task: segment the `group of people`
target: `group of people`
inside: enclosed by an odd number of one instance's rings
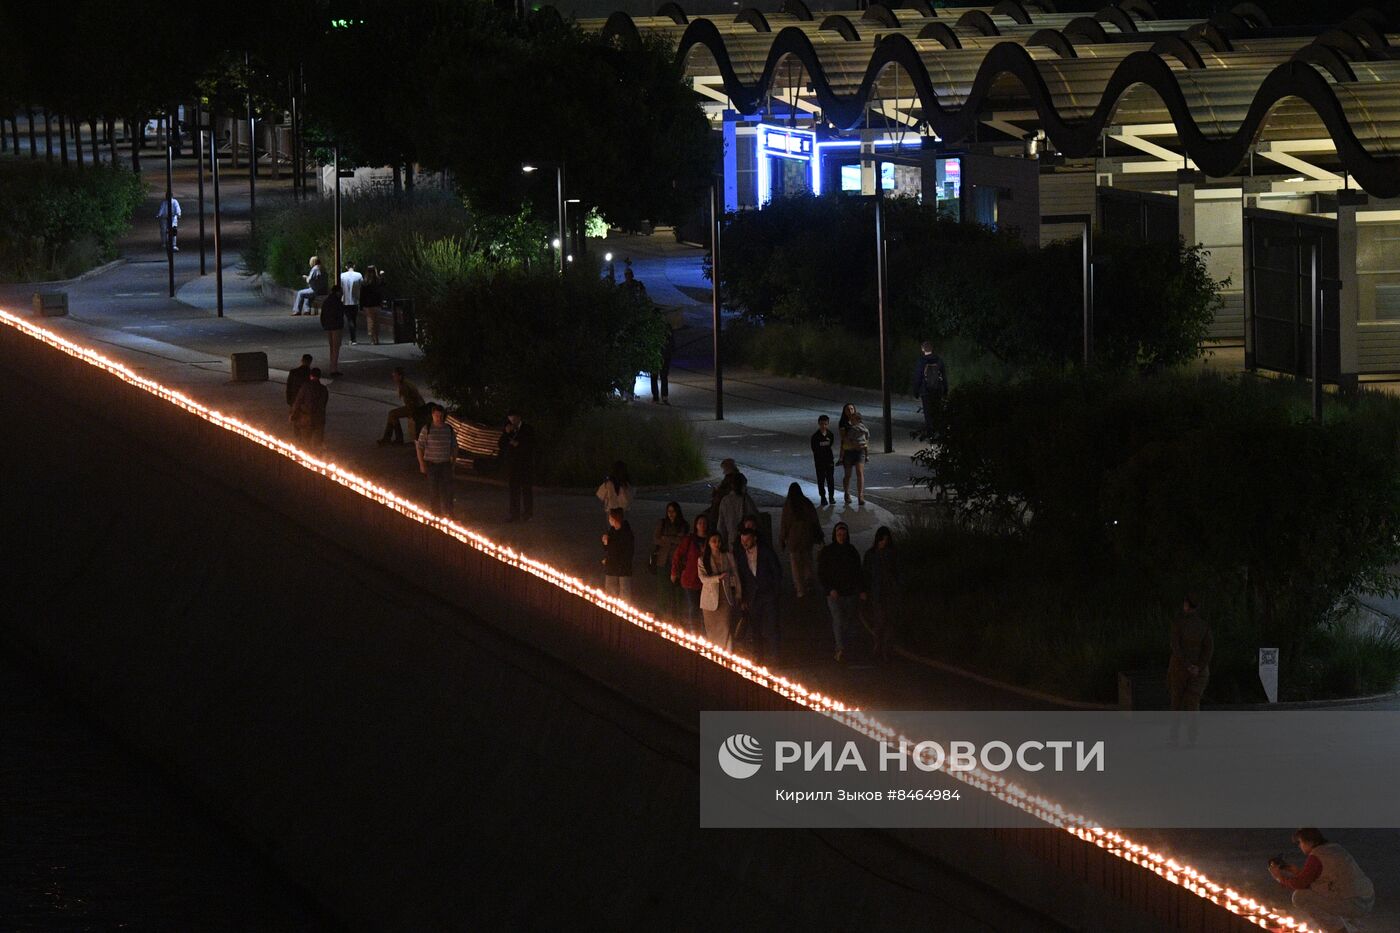
[[[853,473],[856,479],[858,505],[865,505],[865,468],[869,455],[870,431],[855,403],[848,403],[843,407],[838,426],[838,433],[831,432],[829,415],[819,415],[817,429],[810,438],[810,442],[821,506],[834,505],[836,501],[834,482],[835,459],[838,452],[843,470],[843,494],[845,503],[850,503],[850,481]]]
[[[647,567],[658,579],[661,612],[725,649],[746,645],[757,659],[772,659],[780,650],[782,633],[779,610],[783,586],[782,564],[770,541],[766,521],[748,491],[746,478],[731,460],[725,460],[723,481],[713,491],[710,507],[688,522],[679,502],[669,502],[655,525]],[[797,598],[802,600],[819,585],[831,614],[837,661],[846,661],[864,610],[874,634],[875,657],[888,660],[893,641],[900,586],[891,531],[882,527],[863,559],[851,542],[848,525],[838,522],[827,545],[818,511],[796,482],[791,485],[783,510],[778,543],[787,552]],[[637,538],[627,518],[634,497],[627,464],[617,461],[595,492],[609,526],[602,536],[605,593],[632,600]]]
[[[361,310],[365,312],[369,339],[376,345],[380,342],[379,313],[386,301],[385,274],[374,266],[368,266],[364,274],[358,271],[354,262],[347,262],[337,281],[332,284],[319,256],[312,256],[309,261],[310,268],[305,277],[306,287],[297,291],[291,315],[296,316],[314,314],[319,303],[319,322],[327,335],[329,350],[330,378],[340,378],[339,365],[340,350],[346,331],[352,345],[358,344],[358,323]]]

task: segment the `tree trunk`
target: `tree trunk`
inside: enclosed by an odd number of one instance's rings
[[[141,143],[144,130],[144,119],[138,123],[128,117],[127,127],[130,145],[132,170],[138,174],[141,170]]]
[[[58,118],[60,149],[60,162],[63,168],[69,168],[69,159],[67,133],[67,126],[68,120],[64,115],[60,114]]]
[[[9,152],[10,140],[4,117],[0,115],[0,152]]]
[[[230,121],[231,127],[230,131],[231,153],[231,168],[235,169],[239,168],[238,146],[239,142],[239,120],[235,118]]]
[[[98,122],[95,117],[89,117],[90,144],[90,152],[93,164],[96,165],[101,165],[101,157],[99,145],[100,141]]]
[[[31,159],[37,158],[37,152],[36,133],[33,107],[27,107],[26,112],[28,125],[29,154]]]
[[[401,167],[397,162],[393,167],[393,190],[396,196],[403,194],[403,179]]]
[[[53,137],[52,130],[51,115],[46,107],[44,113],[45,143],[45,158],[47,162],[53,162]]]
[[[414,189],[415,181],[415,177],[414,166],[412,162],[405,163],[405,190],[410,192]]]
[[[82,136],[82,121],[79,117],[72,120],[76,165],[79,170],[83,169],[84,163],[81,134]]]

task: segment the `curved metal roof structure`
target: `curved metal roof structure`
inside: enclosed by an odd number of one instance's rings
[[[1055,149],[1072,158],[1095,156],[1114,127],[1148,124],[1176,134],[1181,155],[1212,177],[1233,175],[1262,142],[1331,142],[1328,155],[1363,188],[1379,198],[1400,197],[1400,36],[1382,14],[1368,10],[1322,32],[1275,28],[1260,5],[1244,3],[1207,21],[1160,19],[1149,0],[1122,0],[1091,15],[1056,13],[1050,0],[1002,0],[991,7],[933,8],[922,0],[898,9],[873,2],[867,9],[814,15],[801,0],[788,0],[776,11],[743,10],[733,17],[689,17],[672,2],[660,16],[634,18],[621,13],[579,24],[627,44],[653,34],[672,42],[692,79],[712,82],[713,94],[744,113],[756,113],[769,98],[789,100],[841,129],[857,129],[876,112],[924,128],[953,143],[970,138],[989,115],[1016,114],[1016,129],[1042,129]]]

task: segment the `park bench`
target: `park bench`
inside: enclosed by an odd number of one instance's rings
[[[471,469],[479,473],[489,473],[495,471],[499,458],[499,441],[503,430],[479,423],[465,420],[449,414],[446,419],[456,435],[458,454],[454,466]]]

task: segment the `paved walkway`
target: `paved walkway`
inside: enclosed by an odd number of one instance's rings
[[[315,317],[295,317],[259,297],[254,282],[238,273],[236,258],[246,236],[246,175],[225,174],[225,318],[214,317],[214,276],[199,277],[193,176],[182,171],[176,183],[185,211],[174,300],[166,293],[166,268],[154,220],[144,220],[123,245],[128,262],[98,276],[68,286],[71,314],[46,323],[84,343],[100,347],[134,368],[274,432],[290,437],[282,380],[304,351],[324,362],[325,343]],[[689,419],[702,436],[715,475],[719,458],[733,456],[758,489],[780,496],[794,480],[815,500],[807,443],[817,413],[836,415],[844,401],[854,401],[878,420],[879,393],[738,370],[725,374],[725,422],[714,422],[707,308],[695,302],[696,291],[704,288],[697,251],[657,238],[612,240],[607,246],[619,257],[629,256],[655,298],[689,301],[678,345],[669,416]],[[871,709],[1034,709],[1038,704],[967,679],[899,661],[889,667],[834,663],[824,605],[812,597],[785,602],[783,669],[804,682]],[[342,350],[342,378],[331,383],[326,446],[334,460],[414,497],[425,492],[410,449],[376,447],[386,412],[396,404],[389,373],[400,364],[422,388],[418,351],[411,345],[357,345]],[[507,525],[504,488],[497,484],[469,479],[459,484],[458,514],[473,527],[588,578],[598,575],[601,508],[588,492],[548,490],[538,494],[536,522]],[[825,526],[846,520],[863,550],[879,525],[892,523],[921,493],[910,480],[911,431],[920,423],[912,399],[896,398],[895,454],[871,456],[869,502],[864,508],[840,505],[822,511]],[[1234,886],[1276,903],[1283,901],[1255,864],[1288,841],[1285,833],[1249,835],[1255,845],[1241,850],[1239,833],[1193,834],[1159,833],[1161,845],[1214,868]],[[633,509],[632,522],[643,542],[673,495],[691,516],[707,501],[701,484],[645,491]],[[1398,834],[1373,832],[1346,841],[1370,864],[1400,879]],[[228,354],[243,350],[266,350],[273,373],[268,383],[234,384],[229,379]],[[0,304],[26,309],[32,288],[0,287]],[[652,597],[645,576],[638,579],[638,602],[648,606]],[[652,411],[646,386],[639,380],[637,405]],[[1400,906],[1387,899],[1385,917],[1400,918]],[[153,217],[158,199],[151,198],[145,216]],[[268,199],[268,185],[260,183],[259,198]],[[874,448],[882,438],[876,424]]]

